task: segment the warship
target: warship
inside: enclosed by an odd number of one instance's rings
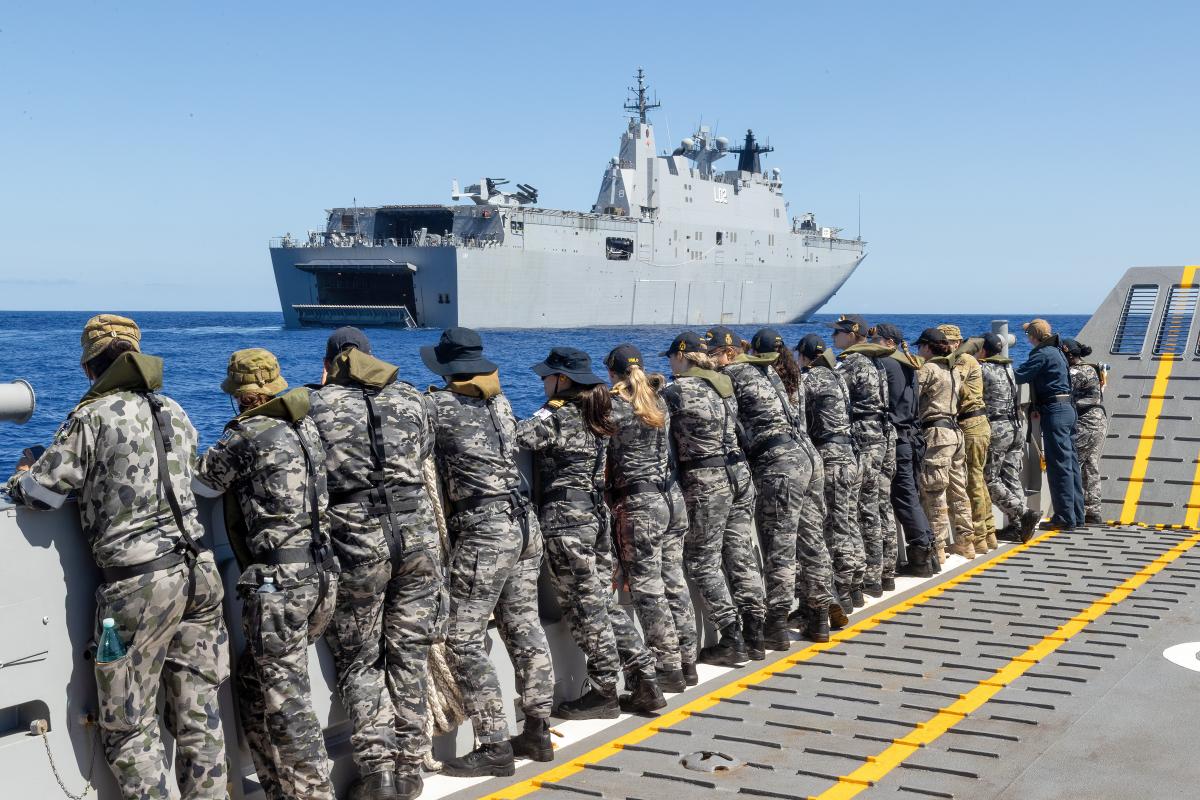
[[[1079,334],[1111,363],[1106,398],[1111,423],[1102,464],[1102,496],[1107,524],[1040,532],[1026,544],[1009,544],[969,562],[951,555],[942,573],[926,580],[900,577],[897,590],[870,602],[825,644],[796,641],[792,649],[736,669],[700,665],[700,685],[674,695],[659,716],[555,723],[554,763],[519,762],[515,776],[488,780],[427,775],[424,798],[566,797],[719,800],[723,798],[993,798],[1035,800],[1195,797],[1200,778],[1193,698],[1200,683],[1200,419],[1197,266],[1131,268]],[[0,499],[0,798],[120,797],[96,744],[96,700],[93,675],[94,591],[99,579],[73,500],[50,512],[14,507]],[[321,642],[310,649],[313,702],[322,722],[339,797],[354,779],[347,720],[338,703],[331,654]],[[548,593],[538,603],[552,652],[557,699],[576,697],[586,676],[583,661]],[[239,573],[217,502],[198,499],[206,534],[227,582],[226,612],[235,651],[243,646],[234,584]],[[230,798],[263,798],[226,684],[221,700],[230,771]],[[27,383],[0,384],[0,423],[18,423],[30,416],[35,396]],[[493,629],[491,650],[513,729],[519,729],[512,667]],[[1026,488],[1031,508],[1048,512],[1035,430],[1027,452]],[[441,759],[473,747],[469,723],[434,739],[433,754]]]
[[[304,240],[287,235],[271,242],[270,255],[286,326],[377,325],[410,327],[557,328],[633,325],[780,324],[804,321],[831,298],[865,258],[864,241],[841,237],[841,228],[819,225],[813,212],[791,217],[779,168],[764,169],[761,158],[774,147],[759,143],[750,129],[736,146],[704,124],[672,150],[659,152],[648,112],[661,105],[649,95],[643,71],[639,70],[618,152],[605,167],[597,199],[588,213],[539,207],[536,187],[487,176],[463,188],[453,180],[451,197],[462,204],[394,205],[329,209],[324,230],[310,231]],[[736,169],[719,169],[719,161],[736,155]]]

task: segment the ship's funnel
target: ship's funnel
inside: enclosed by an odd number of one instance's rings
[[[0,384],[0,421],[23,424],[31,418],[36,405],[36,396],[32,387],[28,382],[19,379],[7,384]]]

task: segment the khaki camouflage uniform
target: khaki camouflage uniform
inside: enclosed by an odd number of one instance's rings
[[[100,637],[100,620],[111,616],[128,652],[118,661],[95,664],[101,744],[124,798],[167,798],[175,796],[156,716],[160,690],[165,699],[163,721],[175,742],[174,771],[182,799],[226,798],[228,778],[218,704],[218,686],[228,676],[227,635],[221,612],[223,585],[211,553],[203,549],[190,574],[186,563],[140,575],[104,582],[97,590],[96,642]],[[14,502],[37,507],[58,507],[72,491],[77,494],[81,528],[90,541],[95,562],[101,569],[135,567],[181,551],[181,538],[165,491],[160,486],[154,422],[149,402],[140,395],[161,386],[161,359],[131,353],[122,356],[104,373],[59,430],[51,444],[29,471],[13,475],[6,487]],[[183,411],[172,399],[159,395],[169,421],[167,466],[188,534],[197,542],[203,535],[191,486],[198,434]]]
[[[1077,419],[1074,440],[1075,448],[1081,471],[1084,490],[1085,515],[1098,520],[1102,515],[1101,496],[1100,458],[1107,432],[1107,416],[1104,408],[1098,368],[1091,364],[1081,363],[1070,367],[1072,393],[1077,413]]]
[[[335,657],[339,693],[353,727],[351,739],[355,762],[363,776],[392,768],[403,774],[415,773],[430,745],[423,723],[428,713],[426,683],[428,651],[440,631],[445,602],[445,585],[434,510],[424,487],[423,464],[433,451],[433,431],[422,394],[411,385],[395,380],[396,368],[353,348],[334,357],[326,385],[312,393],[312,418],[324,444],[331,501],[329,510],[333,543],[343,569],[333,619],[326,638]],[[383,458],[377,463],[368,419],[373,412],[377,419],[377,446]]]
[[[992,502],[986,482],[985,471],[991,436],[991,429],[986,412],[984,397],[982,372],[979,362],[969,353],[958,353],[954,358],[953,366],[957,376],[959,399],[958,422],[963,434],[967,490],[971,505],[974,536],[974,546],[982,552],[987,552],[989,539],[995,539],[995,523]]]
[[[516,464],[515,418],[493,375],[446,389],[431,388],[425,399],[435,432],[438,467],[453,514],[448,521],[454,540],[449,579],[450,611],[447,649],[479,742],[486,744],[507,741],[509,734],[500,687],[486,648],[488,618],[494,613],[499,633],[513,662],[524,715],[544,719],[550,716],[554,683],[552,663],[537,607],[537,583],[544,552],[538,522],[518,493],[520,479]]]
[[[328,497],[325,475],[325,453],[313,422],[303,415],[309,404],[303,389],[289,395],[296,405],[286,409],[281,398],[244,413],[230,423],[220,441],[206,452],[197,465],[196,477],[214,489],[233,493],[225,499],[231,537],[248,557],[238,584],[246,648],[238,663],[236,689],[242,724],[265,796],[275,800],[298,798],[334,799],[322,725],[312,708],[308,647],[322,635],[331,620],[338,576],[317,563],[276,563],[280,551],[313,555],[314,532],[318,545],[326,539]]]
[[[1018,522],[1027,509],[1021,477],[1025,444],[1025,430],[1017,405],[1019,397],[1018,387],[1008,359],[998,355],[980,360],[984,384],[984,397],[991,429],[991,436],[985,473],[991,500],[1000,508],[1010,523]]]
[[[919,371],[920,394],[918,415],[926,445],[920,476],[920,484],[922,504],[935,534],[935,546],[943,551],[955,537],[951,533],[951,519],[955,532],[967,542],[974,542],[974,534],[970,500],[967,493],[963,435],[957,424],[958,402],[955,374],[944,356],[927,360]]]

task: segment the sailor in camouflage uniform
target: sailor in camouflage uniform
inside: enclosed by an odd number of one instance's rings
[[[1018,532],[1019,541],[1027,541],[1035,530],[1039,517],[1037,511],[1028,508],[1021,478],[1025,446],[1025,428],[1018,404],[1020,396],[1010,359],[1005,356],[1003,342],[996,333],[986,333],[983,338],[983,358],[979,359],[984,385],[984,399],[991,428],[991,436],[985,472],[990,498],[1006,516],[1009,523],[1005,530]]]
[[[854,608],[866,604],[859,591],[852,591],[856,574],[865,574],[865,552],[859,528],[856,490],[859,480],[857,459],[851,433],[849,390],[832,354],[819,335],[809,334],[802,338],[796,349],[805,372],[803,382],[808,430],[821,455],[825,476],[824,484],[826,505],[825,538],[832,560],[836,602],[830,605],[830,620],[833,627],[843,627]]]
[[[373,356],[368,338],[353,326],[336,329],[326,344],[323,385],[311,392],[312,418],[324,444],[330,494],[331,535],[343,569],[333,621],[326,635],[337,669],[339,695],[351,721],[353,756],[361,777],[353,793],[363,797],[414,797],[423,789],[419,766],[430,745],[423,723],[427,715],[427,664],[430,647],[441,631],[444,613],[444,574],[433,507],[424,486],[423,465],[434,449],[433,430],[421,392],[397,378],[398,368]]]
[[[690,331],[678,335],[667,352],[675,380],[662,391],[670,413],[670,431],[677,455],[681,484],[688,510],[689,531],[685,545],[685,563],[690,581],[700,590],[707,616],[719,632],[719,642],[700,651],[700,662],[734,667],[749,658],[765,658],[764,651],[750,652],[742,634],[742,621],[748,618],[761,622],[765,616],[765,599],[760,569],[751,538],[755,498],[753,482],[736,438],[737,410],[731,379],[714,371],[704,340]]]
[[[884,538],[895,540],[895,525],[885,530],[880,498],[890,497],[890,474],[885,474],[884,465],[891,448],[892,474],[894,474],[894,441],[888,414],[888,383],[876,361],[891,354],[888,348],[867,341],[868,323],[860,315],[843,315],[835,322],[827,324],[833,328],[833,344],[839,350],[838,363],[850,393],[851,433],[858,456],[859,482],[859,525],[864,545],[865,571],[860,584],[857,580],[852,590],[864,591],[874,597],[881,597],[885,547]],[[894,565],[895,543],[887,548]]]
[[[993,506],[985,478],[985,468],[990,444],[991,430],[984,399],[982,369],[973,354],[980,351],[982,343],[980,339],[973,339],[964,344],[960,330],[956,325],[945,324],[938,326],[953,350],[952,363],[956,374],[959,397],[958,424],[963,434],[967,490],[971,503],[974,534],[974,551],[982,555],[997,546]]]
[[[609,500],[612,506],[617,553],[646,642],[655,656],[658,685],[663,691],[682,692],[691,680],[698,682],[695,617],[683,572],[682,537],[686,529],[686,509],[671,471],[668,410],[659,393],[665,384],[663,376],[645,374],[642,353],[631,344],[621,344],[604,359],[613,385],[611,396],[612,422],[615,430],[608,443]],[[684,604],[677,614],[672,602]],[[672,491],[679,497],[676,505],[671,502]]]
[[[164,695],[164,724],[175,741],[174,772],[182,800],[226,798],[228,789],[223,735],[218,708],[218,686],[227,676],[227,636],[221,612],[223,586],[211,553],[197,544],[203,536],[192,488],[197,433],[181,407],[161,394],[162,360],[139,352],[140,331],[132,319],[106,314],[89,319],[82,334],[82,367],[94,383],[55,436],[54,442],[37,458],[24,457],[5,488],[15,502],[36,508],[57,508],[76,492],[81,525],[104,579],[97,590],[97,642],[102,618],[112,617],[128,652],[116,661],[95,664],[101,745],[124,798],[167,798],[176,796],[159,730],[156,700]]]
[[[1072,396],[1077,416],[1076,428],[1073,439],[1081,471],[1084,491],[1085,524],[1103,524],[1101,497],[1100,459],[1107,432],[1107,415],[1103,403],[1104,378],[1099,366],[1084,361],[1092,352],[1091,347],[1069,338],[1063,340],[1063,347],[1068,359]]]
[[[274,355],[260,348],[234,352],[221,389],[234,397],[241,413],[228,424],[222,437],[198,462],[195,477],[209,488],[225,493],[225,514],[229,537],[243,571],[238,583],[246,648],[238,663],[236,689],[242,724],[265,796],[273,800],[296,798],[334,799],[321,722],[312,708],[309,672],[309,645],[322,635],[331,619],[337,586],[337,565],[327,542],[325,455],[318,432],[308,417],[309,395],[303,388],[275,398],[287,388]]]
[[[444,773],[461,777],[514,774],[514,753],[542,761],[553,758],[547,721],[551,711],[554,682],[551,659],[537,608],[537,585],[544,547],[537,521],[520,490],[514,416],[506,396],[502,395],[496,365],[482,356],[482,344],[477,332],[464,327],[445,330],[438,344],[420,349],[427,368],[448,379],[444,388],[431,387],[425,399],[435,433],[438,468],[450,509],[448,522],[454,542],[449,575],[450,607],[448,653],[480,746],[464,757],[445,760]],[[488,619],[494,613],[498,631],[514,664],[525,730],[510,742],[501,690],[486,648]]]

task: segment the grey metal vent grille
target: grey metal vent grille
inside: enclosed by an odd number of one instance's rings
[[[1131,287],[1118,323],[1111,350],[1113,354],[1139,355],[1144,346],[1157,300],[1159,286],[1152,284],[1142,284]]]
[[[1160,324],[1153,351],[1155,355],[1182,355],[1185,350],[1192,321],[1200,292],[1200,287],[1193,285],[1184,286],[1177,285],[1170,287],[1165,311]]]

